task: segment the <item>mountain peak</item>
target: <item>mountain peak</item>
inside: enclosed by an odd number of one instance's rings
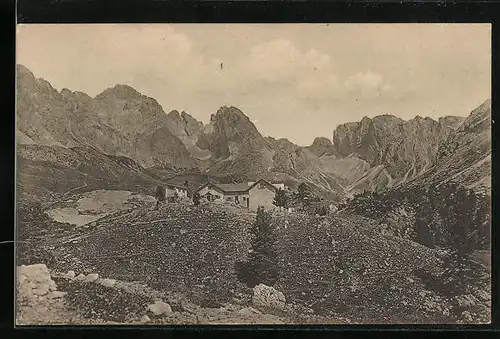
[[[441,125],[443,127],[448,127],[453,129],[457,129],[460,125],[466,119],[465,117],[453,116],[443,116],[445,117],[440,117],[438,120],[439,125]]]
[[[70,95],[74,94],[73,93],[70,89],[66,88],[63,88],[60,92],[63,96]]]
[[[312,145],[333,145],[332,141],[329,139],[325,137],[316,137],[313,142]]]
[[[173,110],[167,114],[167,116],[173,118],[177,119],[180,118],[180,115],[178,111],[177,110]]]
[[[479,132],[491,129],[491,99],[488,99],[478,107],[472,111],[470,115],[468,116],[460,127],[461,131]]]
[[[30,76],[34,78],[35,78],[34,74],[26,67],[24,65],[20,64],[16,64],[16,71],[18,75],[25,76]]]
[[[246,116],[241,110],[234,106],[223,106],[219,108],[216,114],[219,115],[233,115]]]
[[[316,137],[313,142],[311,146],[307,147],[312,153],[318,157],[320,157],[324,155],[339,155],[336,151],[332,141],[329,139],[325,137]]]
[[[180,116],[181,116],[183,120],[193,119],[199,122],[200,123],[201,123],[188,113],[184,111],[181,111]]]
[[[373,118],[372,121],[379,123],[398,124],[404,122],[404,120],[394,115],[390,114],[380,114],[382,115],[378,115]]]
[[[127,99],[136,97],[140,97],[143,95],[130,86],[121,84],[118,84],[113,87],[107,89],[103,91],[103,92],[96,96],[96,98],[109,97],[109,96],[118,98],[123,99]]]

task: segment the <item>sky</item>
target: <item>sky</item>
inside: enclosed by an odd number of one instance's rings
[[[17,62],[27,67],[38,77],[47,80],[58,90],[65,88],[95,96],[104,90],[117,84],[129,85],[143,94],[156,99],[167,113],[172,110],[185,111],[206,124],[222,105],[238,107],[251,119],[263,135],[287,139],[300,145],[310,145],[316,136],[331,138],[333,130],[340,124],[382,114],[391,114],[407,120],[417,116],[437,118],[448,115],[465,116],[491,96],[491,24],[47,24],[24,24],[17,27]]]

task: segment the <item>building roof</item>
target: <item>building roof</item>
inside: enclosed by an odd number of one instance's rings
[[[246,191],[248,190],[250,186],[246,182],[244,183],[240,183],[220,184],[216,184],[216,186],[217,186],[223,190],[225,192],[237,192]]]
[[[197,192],[208,186],[210,186],[214,188],[216,190],[222,192],[220,193],[225,193],[218,185],[210,182],[208,182],[200,186],[196,189],[196,193]]]
[[[247,182],[243,183],[220,184],[210,183],[206,183],[198,188],[197,191],[199,191],[207,186],[211,186],[216,189],[226,194],[237,193],[245,193],[247,192],[261,182],[266,184],[270,188],[275,191],[277,190],[277,187],[263,179],[260,179],[250,185]]]
[[[264,183],[267,186],[274,191],[277,191],[278,189],[275,185],[263,179],[258,179],[254,184],[249,187],[249,190],[256,186],[260,183]]]

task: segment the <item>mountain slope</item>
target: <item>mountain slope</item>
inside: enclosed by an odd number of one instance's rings
[[[457,128],[456,132],[450,135],[440,146],[437,155],[437,163],[435,167],[426,174],[427,180],[435,182],[453,180],[467,187],[489,195],[491,194],[491,154],[492,150],[491,137],[491,100],[489,99],[473,111],[461,125]]]
[[[210,123],[204,127],[203,133],[200,134],[196,145],[200,148],[210,151],[212,155],[211,160],[205,165],[208,171],[214,173],[225,173],[253,180],[260,177],[275,181],[284,181],[293,187],[300,181],[308,182],[320,195],[327,195],[331,198],[338,199],[343,193],[343,188],[339,183],[340,179],[322,168],[323,165],[318,156],[319,155],[327,157],[334,153],[332,146],[327,139],[318,141],[311,147],[300,147],[285,139],[264,138],[246,115],[240,110],[234,107],[222,107],[217,113],[211,116]]]
[[[488,187],[489,177],[484,173],[489,172],[491,145],[485,138],[489,126],[484,117],[489,114],[486,103],[467,119],[449,116],[435,120],[418,116],[408,121],[387,114],[341,125],[335,129],[332,140],[317,137],[310,146],[304,147],[296,145],[286,139],[264,138],[247,116],[237,108],[224,106],[211,116],[209,124],[205,125],[185,112],[172,111],[167,115],[156,100],[143,95],[129,86],[117,85],[92,98],[84,93],[63,89],[60,93],[43,79],[38,79],[25,67],[18,65],[18,82],[17,143],[65,147],[86,147],[105,154],[128,157],[151,169],[163,177],[172,172],[179,174],[186,171],[220,175],[237,180],[253,180],[261,177],[269,180],[284,181],[293,187],[299,182],[306,182],[323,195],[340,201],[344,196],[351,197],[358,192],[401,187],[420,178],[433,181],[446,179],[448,172],[471,187]]]
[[[457,234],[461,232],[466,234],[467,241],[471,241],[470,247],[477,251],[490,250],[491,182],[491,101],[487,100],[470,114],[439,146],[434,166],[423,173],[404,184],[379,193],[365,193],[357,196],[347,204],[347,208],[359,214],[380,221],[382,231],[413,239],[430,247],[438,246],[451,247]],[[464,240],[462,245],[467,245]]]
[[[107,89],[94,98],[80,92],[73,92],[67,89],[58,92],[46,80],[36,78],[25,66],[17,65],[17,120],[18,142],[69,147],[86,146],[106,154],[126,156],[132,158],[146,166],[168,165],[183,168],[190,168],[197,165],[181,141],[167,129],[169,120],[160,105],[153,99],[141,94],[129,86],[119,85]],[[159,150],[152,150],[148,145],[160,145]]]
[[[402,184],[426,171],[434,165],[440,143],[453,133],[457,125],[463,119],[459,117],[447,117],[436,121],[428,117],[422,118],[418,116],[413,119],[406,121],[391,115],[381,115],[371,119],[366,117],[359,122],[343,124],[336,129],[333,134],[333,144],[338,153],[343,156],[354,156],[367,161],[372,168],[385,169],[382,182],[392,182],[396,184]]]
[[[83,191],[89,191],[97,189],[121,189],[139,191],[145,191],[151,194],[155,185],[161,182],[153,173],[131,159],[126,157],[106,155],[87,147],[77,147],[69,148],[57,146],[31,145],[17,145],[17,188],[18,200],[26,201],[37,200],[48,202],[60,199],[66,195]]]
[[[187,113],[183,111],[180,114],[178,111],[174,110],[167,115],[168,123],[167,125],[171,133],[180,139],[185,146],[187,150],[195,159],[203,161],[203,160],[207,160],[211,157],[211,153],[207,150],[203,150],[196,146],[197,139],[202,132],[204,127],[203,123],[197,120]]]

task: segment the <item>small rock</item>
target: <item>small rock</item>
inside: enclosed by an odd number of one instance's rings
[[[48,297],[52,299],[60,298],[64,297],[67,293],[68,292],[57,291],[53,291]]]
[[[238,312],[238,314],[245,317],[249,317],[253,316],[257,314],[262,314],[261,312],[251,307],[245,307],[247,308],[240,309]]]
[[[86,276],[82,273],[80,273],[75,279],[80,281],[84,281],[86,278]]]
[[[32,289],[32,294],[42,296],[48,294],[49,290],[49,286],[47,285],[41,285],[40,287]]]
[[[172,313],[172,311],[170,305],[160,300],[157,300],[154,304],[150,304],[148,307],[148,310],[152,312],[155,315],[161,315],[167,313],[167,314]]]
[[[470,322],[474,321],[473,320],[472,316],[471,316],[470,312],[466,311],[462,312],[462,317],[463,317],[465,321]]]
[[[472,295],[463,295],[456,298],[456,300],[460,307],[472,307],[476,305],[478,300]]]
[[[75,272],[73,271],[69,271],[63,276],[70,279],[76,278],[75,277]]]
[[[490,301],[491,299],[491,295],[487,292],[483,290],[478,290],[477,293],[478,297],[484,301]]]
[[[116,284],[116,280],[114,279],[104,278],[106,279],[100,279],[99,282],[102,286],[108,287],[112,287]]]
[[[54,281],[52,280],[50,280],[49,283],[49,290],[52,291],[56,291],[57,289],[57,287]]]
[[[414,283],[414,279],[410,278],[407,279],[409,283]]]
[[[91,273],[93,274],[89,274],[85,277],[85,281],[88,282],[92,282],[96,281],[99,277],[97,273]]]
[[[151,321],[151,320],[147,315],[143,315],[145,316],[141,317],[140,322],[143,323],[147,323]]]

